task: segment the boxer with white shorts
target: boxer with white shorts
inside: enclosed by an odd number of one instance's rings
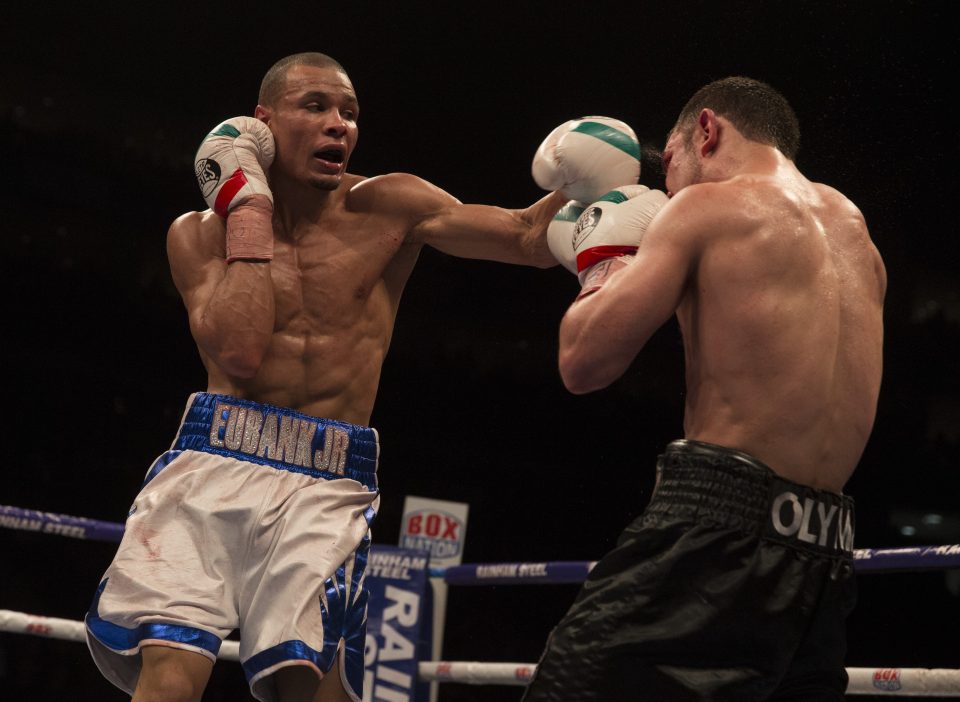
[[[102,581],[86,620],[93,657],[111,681],[132,694],[139,674],[139,648],[145,645],[160,645],[198,653],[214,661],[222,640],[242,623],[249,634],[240,641],[240,654],[249,684],[261,699],[275,699],[264,679],[284,665],[301,661],[325,672],[331,669],[342,644],[340,677],[356,697],[362,685],[366,596],[362,586],[370,539],[369,528],[379,503],[376,479],[378,444],[374,429],[310,417],[292,411],[220,395],[197,393],[191,397],[179,432],[171,448],[154,462],[132,507],[118,553]],[[190,585],[190,602],[184,601],[184,585]]]
[[[376,434],[367,429],[402,292],[424,244],[457,256],[544,267],[555,265],[544,236],[552,217],[570,195],[555,191],[523,211],[464,204],[432,184],[404,172],[367,178],[345,171],[358,137],[359,104],[349,76],[333,58],[308,52],[280,59],[264,76],[254,117],[231,118],[212,130],[198,151],[194,170],[209,210],[184,214],[170,226],[167,243],[172,276],[186,307],[191,331],[207,373],[207,391],[192,398],[177,444],[154,466],[130,516],[124,542],[104,578],[87,619],[90,646],[108,678],[140,700],[175,702],[199,700],[208,682],[219,643],[233,627],[239,629],[243,662],[254,696],[261,700],[360,700],[365,597],[362,593],[362,566],[376,504]],[[618,180],[640,170],[629,139],[601,124],[568,140],[572,148],[549,153],[556,188],[588,181],[587,194],[622,184],[603,177],[608,170]],[[422,148],[431,148],[429,131],[416,135]],[[338,662],[340,674],[326,675]]]

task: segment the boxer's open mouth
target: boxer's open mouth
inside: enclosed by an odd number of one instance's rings
[[[315,152],[314,156],[319,159],[333,163],[339,164],[343,162],[345,153],[342,148],[334,147]]]

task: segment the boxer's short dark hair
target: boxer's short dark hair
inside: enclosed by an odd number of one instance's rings
[[[258,98],[258,103],[262,105],[273,105],[281,93],[285,84],[287,70],[292,66],[299,65],[313,66],[319,68],[331,68],[346,73],[341,64],[331,57],[325,54],[317,52],[304,52],[287,56],[276,62],[266,73],[262,81]]]
[[[692,126],[689,122],[696,119],[703,109],[708,108],[727,119],[748,139],[776,147],[789,159],[794,160],[800,145],[800,135],[799,122],[794,111],[782,94],[764,82],[743,76],[732,76],[709,83],[696,92],[684,107],[678,119],[676,129],[687,131]]]

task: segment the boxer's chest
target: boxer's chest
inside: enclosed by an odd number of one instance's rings
[[[277,237],[271,271],[274,287],[278,324],[294,319],[339,325],[350,324],[362,316],[377,315],[379,307],[391,305],[390,291],[385,282],[401,248],[403,235],[380,218],[349,217],[327,220],[299,232],[293,237]]]

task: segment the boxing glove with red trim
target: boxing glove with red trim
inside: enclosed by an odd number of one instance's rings
[[[607,193],[583,211],[576,221],[572,234],[571,248],[574,254],[578,279],[583,287],[582,296],[598,289],[600,280],[594,274],[603,264],[620,257],[632,257],[636,252],[649,224],[668,200],[665,193],[638,184],[615,189]]]
[[[262,261],[272,260],[273,255],[273,239],[272,222],[273,198],[265,175],[273,160],[275,153],[274,139],[267,125],[252,117],[241,116],[229,119],[219,125],[201,143],[196,156],[195,173],[205,201],[216,214],[227,219],[227,263],[239,260]]]

